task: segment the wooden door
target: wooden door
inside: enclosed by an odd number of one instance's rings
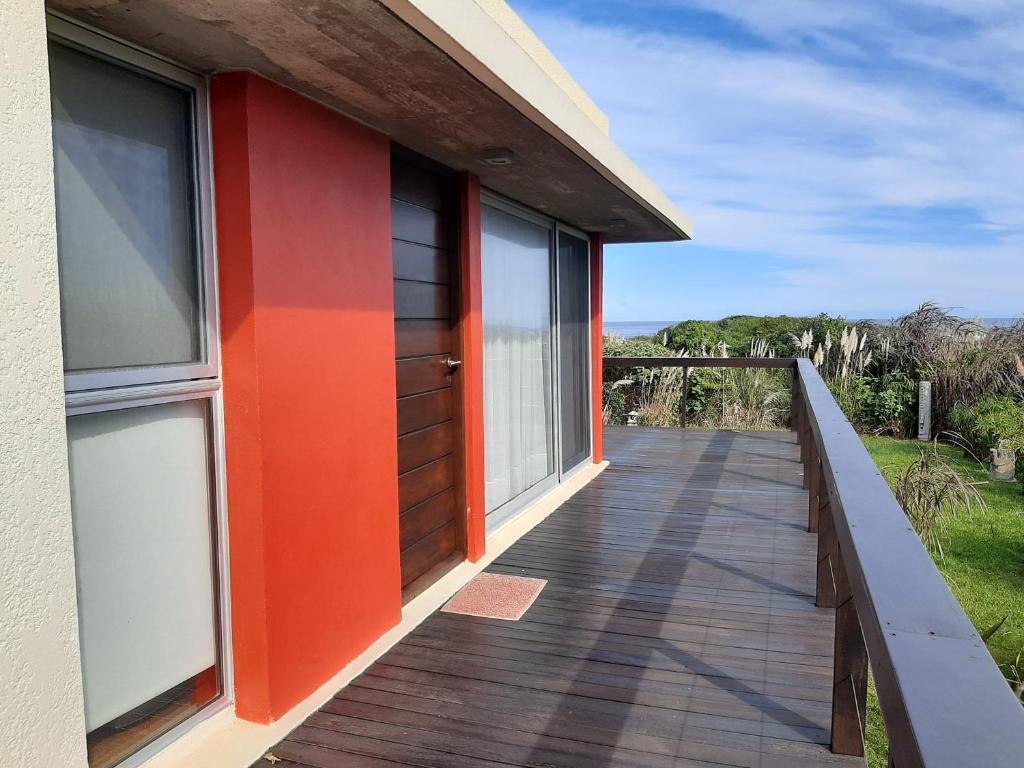
[[[462,560],[465,549],[465,499],[461,429],[461,399],[457,187],[453,178],[398,153],[392,157],[392,213],[397,383],[400,540],[403,591],[430,572],[439,576],[445,566]]]

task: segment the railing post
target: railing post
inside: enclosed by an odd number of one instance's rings
[[[797,435],[800,448],[800,460],[806,471],[807,441],[806,429],[807,419],[807,412],[801,412],[798,427]],[[805,483],[804,487],[807,487]]]
[[[797,435],[799,440],[801,433],[800,425],[802,420],[802,400],[799,383],[799,374],[797,365],[792,366],[791,403],[791,425],[792,429]]]
[[[821,486],[821,467],[817,444],[812,439],[808,446],[808,462],[809,468],[805,471],[809,476],[808,501],[808,532],[817,532],[819,527],[819,509],[820,505],[819,498]]]
[[[801,422],[802,431],[801,440],[801,459],[804,467],[803,488],[809,490],[810,488],[812,472],[812,463],[811,458],[813,446],[813,434],[810,428],[806,412]]]
[[[834,653],[834,680],[832,714],[832,751],[839,754],[863,756],[865,735],[868,661],[865,643],[855,603],[840,552],[837,551],[834,563],[837,608]]]
[[[687,426],[688,390],[688,386],[689,368],[684,366],[683,371],[683,384],[680,420],[681,428],[685,429]]]
[[[818,498],[813,501],[818,505],[816,511],[818,536],[817,541],[816,606],[831,608],[837,606],[835,580],[838,557],[837,550],[838,546],[831,506],[824,480],[823,470],[819,468],[817,485],[819,490]]]

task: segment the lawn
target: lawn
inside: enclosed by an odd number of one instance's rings
[[[1006,616],[1007,620],[989,642],[989,647],[998,663],[1006,669],[1024,649],[1024,498],[1019,484],[989,482],[987,470],[972,459],[965,458],[961,450],[941,445],[938,450],[959,470],[978,483],[978,488],[988,508],[954,519],[941,538],[946,560],[936,562],[948,585],[980,632],[984,632]],[[921,449],[932,449],[916,441],[885,438],[863,437],[864,442],[875,461],[888,478],[902,471],[919,458]],[[869,699],[868,732],[869,766],[885,768],[888,759],[880,712],[872,689]]]

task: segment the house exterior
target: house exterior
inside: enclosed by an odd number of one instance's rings
[[[688,239],[691,223],[611,141],[607,119],[515,14],[500,0],[337,0],[322,3],[171,0],[10,0],[0,8],[4,129],[0,135],[0,371],[0,492],[4,606],[0,632],[0,744],[8,764],[22,766],[247,765],[453,592],[538,516],[601,469],[602,247],[606,243]]]

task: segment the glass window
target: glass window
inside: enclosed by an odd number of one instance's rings
[[[554,427],[552,395],[551,278],[550,229],[486,205],[482,212],[482,277],[483,289],[486,509],[489,514],[554,473]]]
[[[77,371],[201,362],[203,358],[197,241],[195,224],[193,130],[193,92],[56,42],[50,42],[50,67],[63,338],[66,371]]]
[[[590,303],[589,247],[587,241],[560,230],[558,237],[558,282],[560,419],[561,423],[561,463],[563,472],[573,469],[590,455],[591,409],[590,375]]]
[[[218,665],[209,412],[205,398],[72,416],[67,421],[86,719],[92,765],[111,765],[138,746],[138,738],[160,733],[193,713],[218,695]]]

